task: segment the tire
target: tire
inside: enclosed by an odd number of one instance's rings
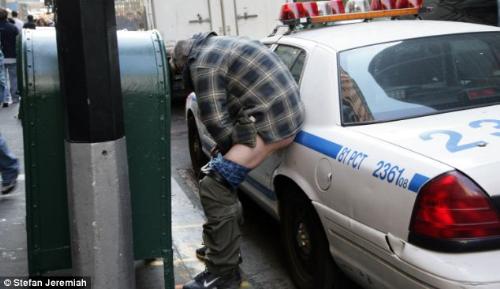
[[[284,245],[285,254],[289,271],[296,286],[300,289],[343,289],[344,277],[334,262],[330,254],[327,240],[319,218],[309,199],[301,194],[285,194],[285,199],[280,205],[282,241]]]
[[[194,117],[190,114],[188,117],[188,133],[189,151],[191,162],[192,167],[196,176],[199,176],[201,167],[205,165],[209,161],[208,157],[204,154],[201,141],[197,127]]]

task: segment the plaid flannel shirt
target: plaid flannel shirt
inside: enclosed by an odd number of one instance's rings
[[[256,136],[252,129],[261,136],[266,143],[272,143],[294,135],[300,130],[304,120],[304,108],[300,98],[298,86],[288,69],[276,55],[260,42],[244,38],[212,36],[205,34],[202,39],[195,40],[190,56],[189,68],[193,87],[197,97],[197,101],[201,120],[221,150],[226,152],[233,144],[246,143],[247,138]]]

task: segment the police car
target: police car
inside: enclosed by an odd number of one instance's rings
[[[386,20],[351,22],[300,30],[267,38],[262,41],[279,55],[300,85],[302,100],[306,108],[306,123],[290,147],[273,155],[250,174],[241,189],[280,221],[284,245],[291,275],[298,288],[342,288],[342,271],[365,288],[411,289],[416,288],[500,288],[500,28],[473,24],[417,20]],[[197,117],[196,95],[190,95],[186,106],[191,158],[195,168],[205,161],[207,132]],[[303,18],[305,12],[309,25],[318,18],[339,17],[343,14],[319,16],[322,3],[310,5],[289,2],[284,9],[286,19]],[[407,12],[411,8],[363,12],[368,8],[352,4],[351,10],[367,19]],[[334,5],[342,1],[332,1],[325,6],[335,13]]]

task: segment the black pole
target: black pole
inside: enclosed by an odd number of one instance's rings
[[[114,0],[56,0],[56,8],[57,18],[56,22],[61,86],[63,94],[71,97],[65,97],[66,117],[66,136],[68,141],[92,143],[116,140],[124,136],[123,112],[116,31]]]
[[[67,181],[71,239],[72,263],[74,274],[78,276],[91,276],[93,289],[117,288],[130,289],[135,288],[135,279],[133,259],[131,208],[123,114],[121,86],[119,67],[114,0],[56,0],[56,24],[61,90],[63,95],[65,112]]]

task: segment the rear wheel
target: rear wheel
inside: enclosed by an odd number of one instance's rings
[[[209,159],[204,153],[202,149],[202,145],[195,119],[192,115],[188,115],[188,135],[189,149],[191,164],[196,176],[199,176],[201,167],[207,163]]]
[[[303,289],[334,289],[342,288],[343,280],[343,275],[334,263],[329,251],[328,242],[319,218],[310,201],[305,195],[299,194],[287,194],[281,204],[281,226],[283,243],[290,273],[293,280],[298,288]]]

